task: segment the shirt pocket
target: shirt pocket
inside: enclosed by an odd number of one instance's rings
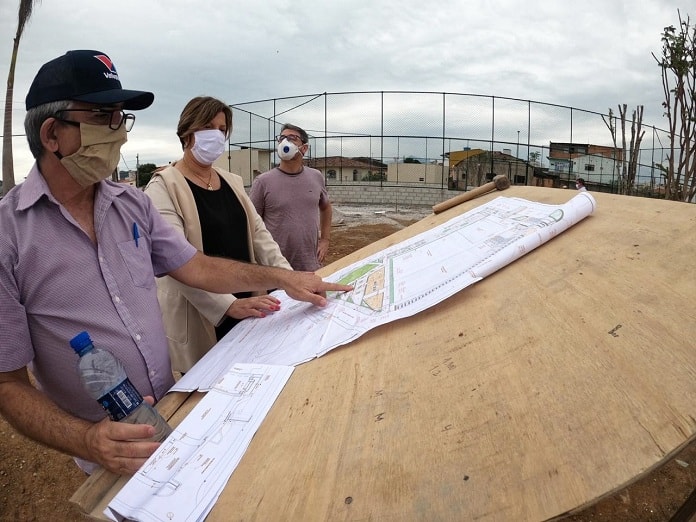
[[[135,286],[140,288],[151,289],[155,284],[155,278],[150,253],[149,242],[146,238],[142,236],[138,238],[138,245],[134,239],[117,244],[124,263],[128,271]]]

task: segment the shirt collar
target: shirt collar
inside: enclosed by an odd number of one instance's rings
[[[44,195],[51,201],[58,204],[51,192],[43,176],[39,170],[37,162],[35,162],[30,171],[26,179],[21,185],[21,192],[18,199],[17,210],[22,211],[34,205]],[[97,193],[111,200],[127,190],[124,184],[115,183],[109,180],[99,182]]]
[[[17,210],[22,211],[34,205],[42,196],[46,195],[50,200],[55,201],[45,181],[38,168],[38,164],[35,162],[25,180],[21,185],[21,190],[17,204]]]

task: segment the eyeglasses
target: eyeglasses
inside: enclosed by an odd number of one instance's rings
[[[90,108],[92,109],[68,109],[57,111],[54,115],[55,118],[70,125],[79,126],[81,122],[68,119],[66,119],[65,114],[71,112],[78,112],[87,113],[84,123],[95,125],[108,125],[111,130],[118,130],[123,124],[127,132],[131,130],[135,121],[135,115],[130,113],[126,113],[122,110],[118,109]]]
[[[282,142],[285,139],[289,140],[297,145],[301,145],[304,143],[299,135],[294,134],[282,135],[283,134],[276,136],[276,139],[278,143]]]

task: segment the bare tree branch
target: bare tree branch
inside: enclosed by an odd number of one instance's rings
[[[662,37],[662,57],[653,56],[661,69],[663,90],[665,97],[663,105],[668,123],[670,141],[666,167],[662,169],[666,179],[666,199],[693,201],[696,194],[696,25],[692,29],[689,17],[683,20],[678,10],[679,23],[678,29],[673,26],[665,27]]]

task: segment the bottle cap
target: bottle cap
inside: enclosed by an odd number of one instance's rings
[[[88,348],[92,348],[93,344],[88,332],[84,331],[78,334],[70,340],[70,344],[77,354],[80,355]]]

